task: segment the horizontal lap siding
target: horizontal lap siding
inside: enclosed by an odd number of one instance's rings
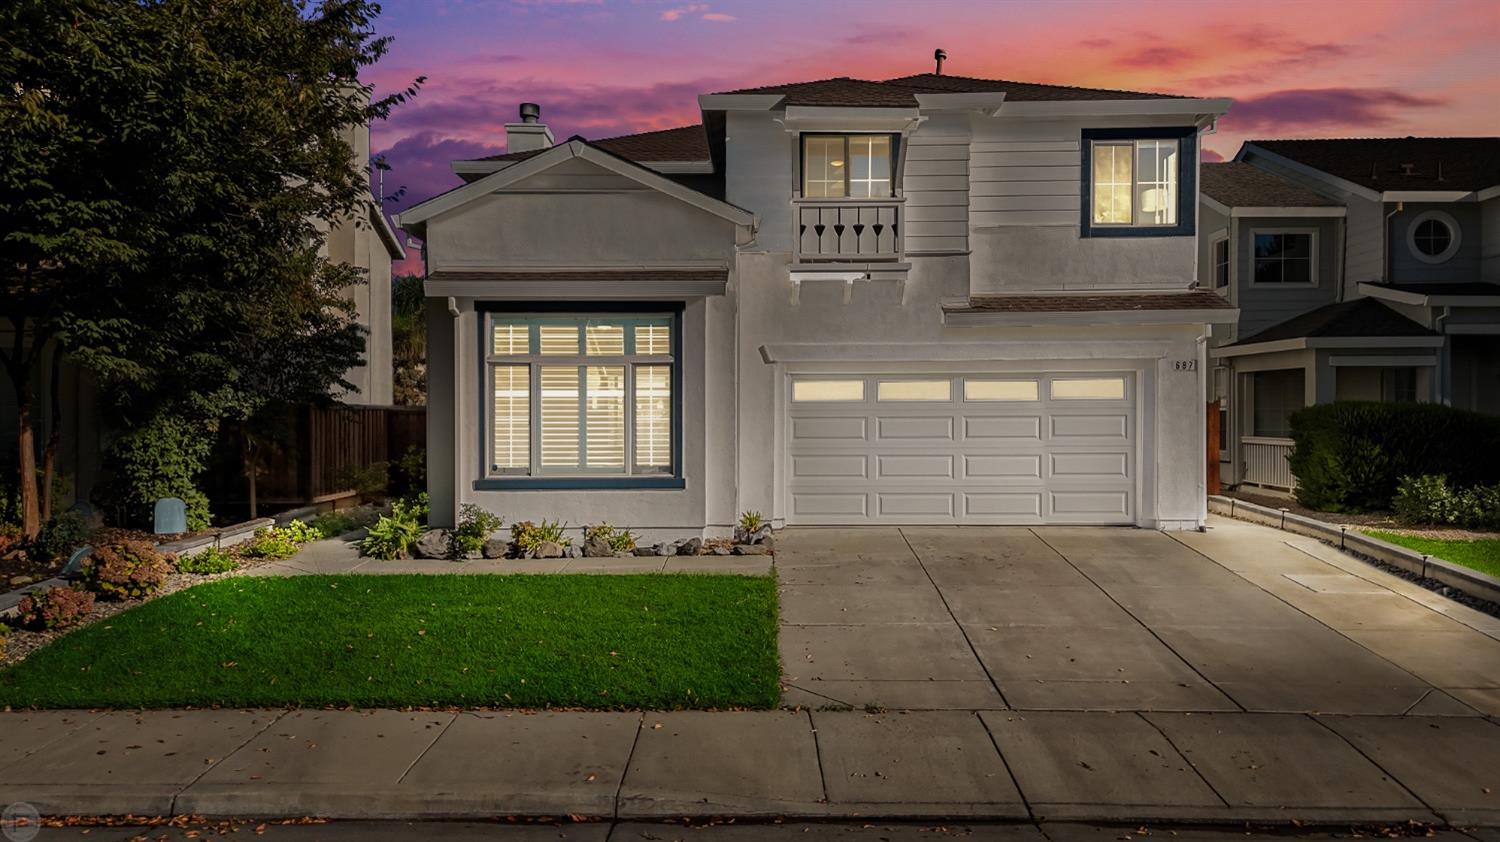
[[[1005,226],[1065,226],[1078,224],[1080,196],[1079,140],[1056,128],[1040,127],[1040,135],[1023,140],[976,140],[971,145],[971,226],[978,228]]]
[[[908,254],[963,252],[968,250],[969,146],[967,137],[955,135],[915,136],[907,140],[906,159],[903,180],[903,191],[906,201],[904,209],[905,249]]]

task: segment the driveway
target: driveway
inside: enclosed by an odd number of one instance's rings
[[[979,710],[1225,711],[1500,716],[1500,620],[1448,600],[1314,541],[1252,524],[1214,517],[1207,532],[1174,534],[1120,528],[928,528],[794,529],[778,538],[777,568],[782,586],[782,643],[787,705]]]

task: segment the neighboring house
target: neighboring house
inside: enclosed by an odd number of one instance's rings
[[[922,74],[881,82],[841,78],[701,95],[699,125],[590,142],[577,136],[557,145],[530,103],[507,129],[508,154],[452,164],[469,183],[400,213],[396,223],[423,239],[429,302],[429,480],[433,523],[451,523],[460,504],[474,503],[508,518],[724,534],[743,510],[757,510],[779,524],[1129,524],[1166,529],[1194,528],[1205,520],[1204,365],[1208,324],[1234,321],[1233,307],[1212,292],[1194,291],[1199,135],[1227,110],[1227,101]]]
[[[1430,401],[1500,415],[1500,138],[1403,138],[1255,141],[1245,143],[1233,162],[1203,165],[1199,283],[1224,295],[1240,312],[1238,324],[1214,328],[1215,373],[1209,395],[1222,405],[1223,481],[1289,489],[1296,483],[1286,463],[1289,414],[1307,405],[1338,400]]]

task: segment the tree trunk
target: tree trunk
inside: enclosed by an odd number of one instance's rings
[[[257,470],[255,462],[255,447],[250,433],[242,427],[241,432],[243,469],[247,480],[249,507],[249,518],[253,520],[258,517],[257,483]]]
[[[21,529],[24,537],[29,540],[36,538],[40,531],[39,504],[36,476],[35,434],[32,418],[34,400],[29,383],[24,380],[16,381],[14,371],[11,376],[16,388],[18,427],[18,475],[21,515]]]
[[[60,381],[61,363],[60,354],[54,349],[49,380],[50,424],[49,435],[44,449],[40,495],[40,522],[44,525],[52,519],[54,512],[54,487],[55,483],[57,454],[59,449],[62,423],[62,413],[60,397]]]

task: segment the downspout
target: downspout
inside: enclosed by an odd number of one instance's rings
[[[1404,210],[1404,202],[1398,200],[1395,209],[1385,215],[1383,229],[1383,249],[1382,282],[1391,283],[1391,265],[1390,223],[1393,217]]]
[[[1207,494],[1207,416],[1207,347],[1208,337],[1205,331],[1200,333],[1196,340],[1196,355],[1198,407],[1198,429],[1203,435],[1203,446],[1198,449],[1197,495],[1198,507],[1196,515],[1198,532],[1206,529],[1206,518],[1208,513]]]
[[[1437,402],[1445,406],[1452,406],[1451,361],[1451,338],[1446,333],[1446,323],[1451,313],[1451,306],[1443,306],[1441,314],[1434,319],[1434,328],[1443,338],[1443,344],[1438,354],[1435,375],[1437,381],[1433,386],[1436,393]]]
[[[1347,264],[1348,243],[1347,232],[1347,216],[1336,219],[1335,232],[1338,242],[1338,247],[1335,251],[1336,258],[1335,277],[1337,286],[1335,303],[1343,303],[1346,298],[1346,285],[1345,268]]]
[[[448,311],[452,319],[453,384],[454,396],[452,403],[453,466],[452,489],[453,525],[457,526],[457,518],[462,502],[460,497],[462,485],[461,478],[463,461],[461,457],[461,420],[462,416],[461,403],[461,391],[464,380],[461,369],[462,357],[462,346],[460,325],[461,313],[455,297],[449,296],[446,302]]]

